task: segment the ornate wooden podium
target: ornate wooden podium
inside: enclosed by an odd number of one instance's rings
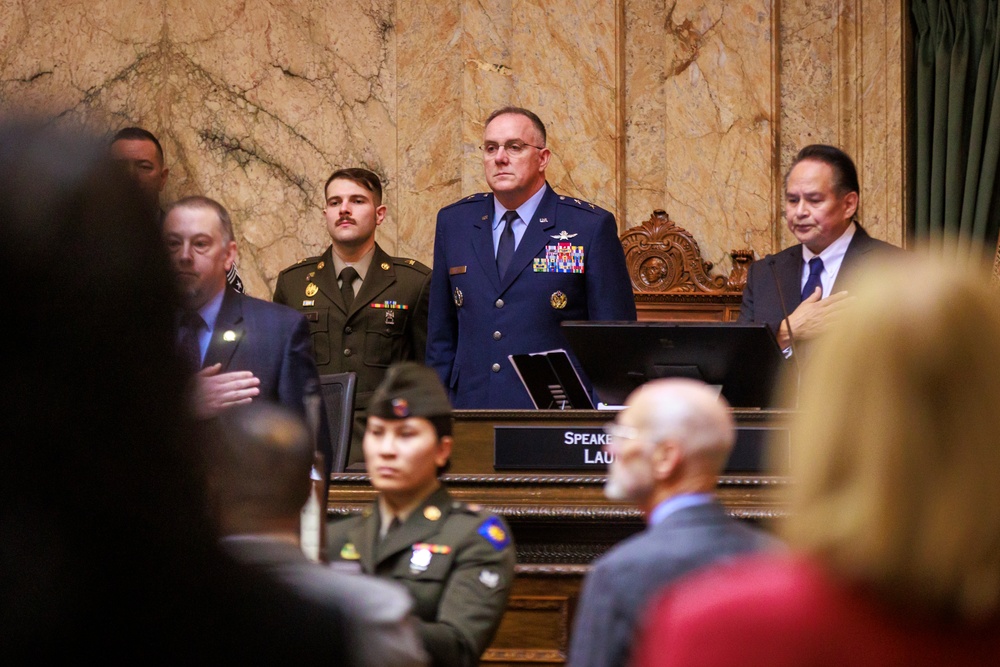
[[[495,641],[482,658],[483,664],[564,664],[580,585],[590,562],[618,541],[642,529],[642,515],[631,506],[606,500],[602,493],[604,474],[600,472],[542,469],[497,470],[494,464],[494,433],[509,427],[595,428],[612,419],[615,413],[596,411],[475,411],[456,411],[455,438],[451,469],[444,479],[452,494],[463,501],[478,503],[504,516],[512,528],[518,556],[517,574],[508,608]],[[782,514],[784,479],[756,474],[726,474],[719,479],[719,497],[732,516],[757,523]],[[328,511],[331,518],[358,512],[375,498],[365,473],[333,474],[329,495]],[[741,432],[782,430],[789,414],[779,411],[735,410],[733,414]]]

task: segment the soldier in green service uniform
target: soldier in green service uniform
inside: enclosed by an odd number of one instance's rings
[[[513,578],[515,555],[509,529],[501,518],[472,505],[454,501],[437,477],[447,466],[452,447],[452,424],[450,404],[435,371],[412,362],[392,366],[370,401],[363,449],[372,484],[378,492],[377,502],[360,516],[331,522],[328,529],[328,560],[344,568],[347,561],[365,573],[392,579],[404,585],[413,597],[419,633],[434,665],[475,665],[493,637],[503,615]]]
[[[391,363],[408,360],[423,361],[426,344],[430,268],[414,260],[389,256],[375,241],[375,230],[384,220],[387,208],[382,203],[382,186],[378,175],[366,169],[349,168],[335,171],[324,185],[324,215],[332,243],[321,256],[309,258],[283,270],[278,279],[273,300],[303,312],[309,323],[315,359],[320,374],[354,371],[357,375],[355,404],[356,414],[348,463],[362,462],[361,441],[365,427],[364,415],[371,393],[382,379]]]

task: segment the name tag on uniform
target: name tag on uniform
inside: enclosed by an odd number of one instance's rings
[[[461,265],[463,266],[450,267],[448,271],[449,275],[456,275],[463,274],[467,272],[467,265]]]

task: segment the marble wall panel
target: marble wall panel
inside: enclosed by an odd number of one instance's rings
[[[771,229],[772,147],[775,141],[772,6],[768,0],[741,2],[679,0],[665,3],[629,2],[625,26],[637,37],[626,42],[626,73],[628,150],[625,163],[630,225],[647,218],[653,208],[664,208],[676,222],[696,235],[705,258],[726,268],[730,249],[767,246]]]
[[[203,3],[174,0],[144,3],[140,12],[135,3],[121,1],[81,2],[47,1],[3,4],[3,42],[18,48],[5,49],[0,74],[0,102],[5,110],[18,109],[50,114],[109,133],[129,123],[145,126],[161,137],[171,172],[165,199],[198,192],[219,199],[232,213],[240,248],[240,269],[250,293],[267,298],[279,270],[329,244],[321,214],[323,183],[333,168],[362,164],[387,177],[387,199],[394,198],[396,163],[395,43],[392,30],[392,0],[347,0],[337,3],[337,20],[332,24],[328,3],[315,0],[278,3],[244,0]],[[391,215],[385,226],[389,247],[395,247],[395,224]]]
[[[797,147],[816,140],[840,144],[857,156],[862,178],[862,218],[875,235],[899,243],[905,223],[904,0],[812,0],[796,3],[773,0],[568,0],[556,3],[539,0],[345,0],[332,4],[318,0],[150,0],[139,5],[121,0],[0,0],[0,112],[25,109],[108,133],[127,124],[145,125],[161,136],[172,172],[166,198],[203,191],[231,208],[241,250],[241,269],[251,294],[267,297],[281,268],[326,246],[321,187],[332,168],[366,165],[383,176],[388,214],[378,239],[390,251],[431,263],[435,212],[442,206],[485,187],[479,151],[484,119],[495,107],[513,103],[535,109],[549,127],[550,181],[555,188],[615,211],[622,227],[639,223],[660,207],[695,234],[706,257],[726,271],[730,249],[752,246],[760,255],[790,243],[780,217],[781,177]]]
[[[871,234],[899,245],[903,243],[906,213],[906,149],[904,45],[908,15],[903,0],[818,0],[802,3],[784,2],[781,7],[781,143],[779,176],[784,176],[797,150],[808,143],[828,143],[842,147],[852,155],[859,170],[861,193],[859,218]],[[795,241],[784,227],[776,227],[774,247],[783,247]]]

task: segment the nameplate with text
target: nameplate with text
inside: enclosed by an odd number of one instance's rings
[[[549,470],[588,470],[602,473],[613,460],[613,455],[602,448],[610,438],[601,427],[521,426],[494,426],[494,469],[499,470],[536,469]],[[775,474],[786,474],[790,447],[788,429],[780,427],[745,426],[736,428],[736,441],[723,474],[755,474],[768,473],[767,446],[774,450],[769,460]]]
[[[582,470],[593,469],[598,472],[605,470],[612,456],[601,449],[609,437],[601,427],[515,426],[494,426],[494,469],[541,469]]]

